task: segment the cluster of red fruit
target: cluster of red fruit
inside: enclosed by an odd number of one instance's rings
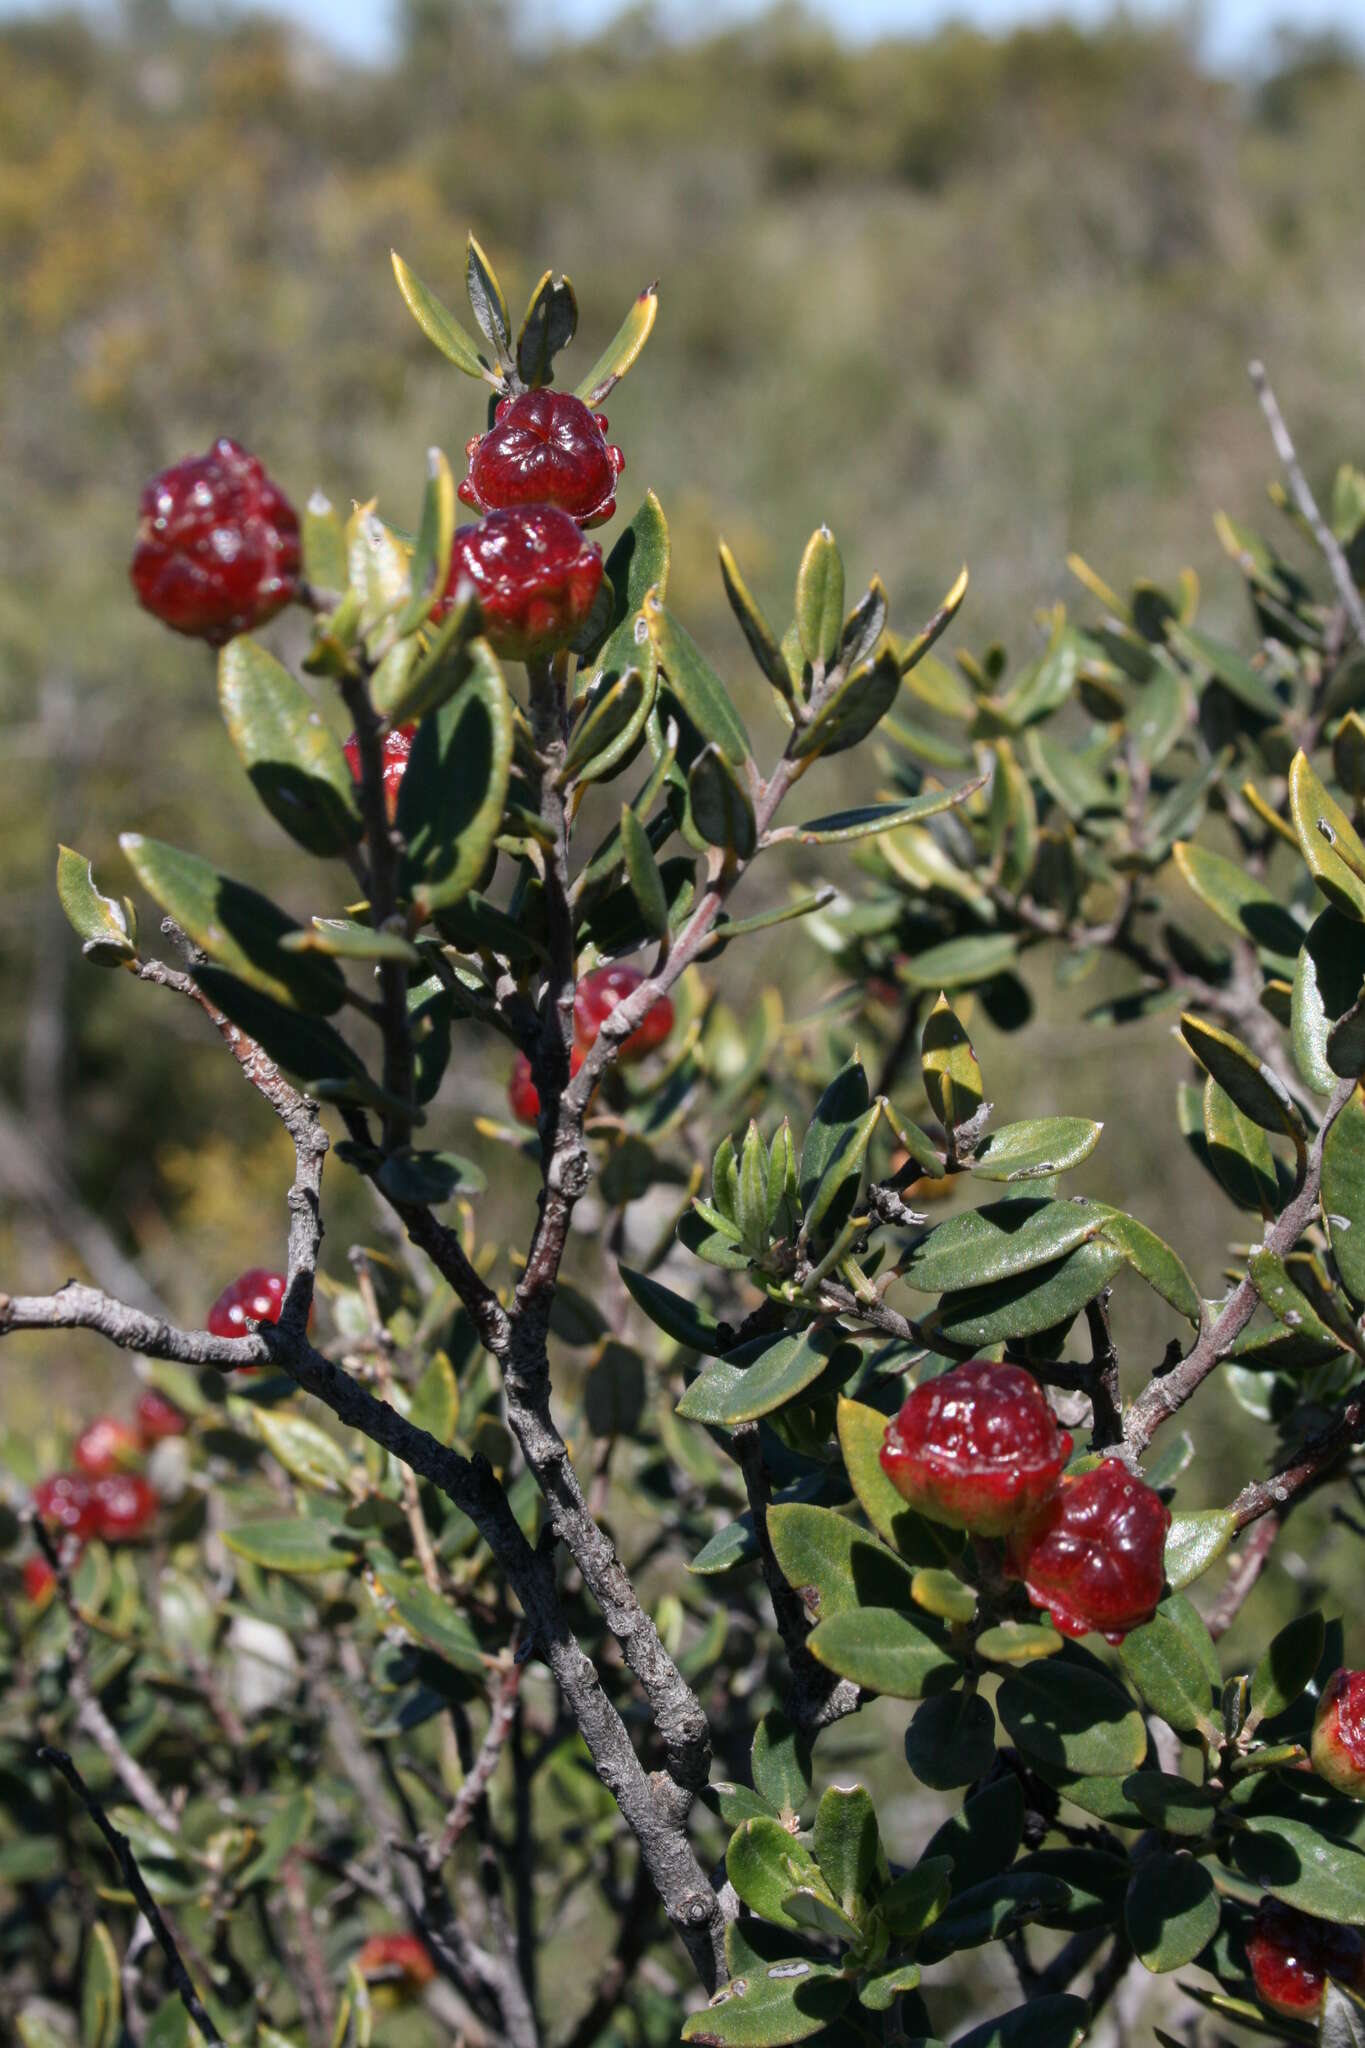
[[[153,1389],[140,1395],[132,1425],[106,1414],[95,1419],[77,1436],[72,1455],[74,1469],[50,1475],[33,1489],[32,1502],[35,1513],[58,1537],[71,1537],[81,1546],[93,1536],[111,1544],[138,1537],[151,1522],[160,1504],[158,1495],[135,1466],[158,1441],[183,1433],[188,1425],[181,1411]],[[55,1581],[52,1568],[42,1556],[33,1556],[24,1564],[24,1588],[33,1602],[46,1597]]]
[[[1048,1609],[1057,1630],[1074,1637],[1096,1629],[1113,1643],[1152,1617],[1164,1585],[1164,1548],[1171,1517],[1158,1494],[1111,1457],[1079,1475],[1063,1477],[1073,1438],[1059,1425],[1037,1380],[1018,1366],[973,1359],[916,1388],[887,1429],[880,1462],[900,1494],[921,1513],[947,1526],[1006,1541],[1005,1573],[1023,1582],[1033,1606]]]
[[[493,427],[467,444],[468,472],[458,495],[484,515],[478,524],[456,530],[446,584],[431,613],[439,621],[469,588],[478,598],[485,633],[498,654],[517,660],[535,660],[569,644],[591,613],[604,574],[601,552],[582,532],[612,517],[623,454],[606,441],[607,420],[569,393],[535,389],[499,403]],[[166,625],[217,646],[266,622],[299,594],[302,562],[298,515],[258,460],[230,439],[220,438],[205,455],[187,458],[154,478],[143,490],[131,578],[140,603]]]
[[[602,1025],[615,1008],[639,987],[645,978],[639,969],[618,963],[596,969],[578,985],[574,1003],[575,1036],[570,1058],[571,1074],[577,1074]],[[670,997],[662,996],[650,1007],[640,1025],[623,1040],[617,1056],[622,1063],[632,1064],[643,1059],[665,1042],[674,1027],[674,1008]],[[518,1053],[508,1082],[508,1099],[513,1115],[520,1121],[534,1127],[540,1115],[540,1101],[528,1056]]]

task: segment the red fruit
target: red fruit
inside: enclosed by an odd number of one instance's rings
[[[172,629],[218,645],[265,622],[295,597],[301,564],[299,522],[292,507],[255,458],[230,439],[220,438],[205,455],[187,458],[151,480],[141,493],[139,534],[129,573],[140,604]]]
[[[519,1053],[514,1062],[508,1085],[508,1098],[512,1113],[517,1120],[534,1127],[538,1122],[540,1111],[540,1098],[533,1078],[530,1060],[524,1053]],[[576,1042],[571,1049],[570,1060],[571,1076],[576,1075],[583,1063],[586,1051]]]
[[[462,582],[472,584],[481,608],[486,637],[499,655],[528,662],[567,646],[588,618],[602,580],[602,555],[595,544],[587,541],[570,515],[546,504],[492,512],[477,525],[456,529],[450,569],[444,593],[433,608],[432,617],[439,620],[451,610]]]
[[[279,1320],[287,1284],[285,1275],[258,1268],[250,1269],[225,1288],[211,1307],[205,1324],[209,1333],[221,1338],[238,1338],[251,1334],[251,1321],[275,1323]]]
[[[119,1542],[139,1535],[153,1518],[159,1505],[159,1497],[140,1474],[119,1472],[95,1480],[92,1490],[92,1501],[95,1519],[95,1533],[108,1542]]]
[[[22,1574],[25,1593],[29,1601],[36,1605],[47,1600],[56,1584],[56,1575],[51,1565],[42,1556],[31,1556],[25,1561]]]
[[[33,1490],[32,1499],[35,1511],[48,1526],[83,1541],[94,1532],[97,1519],[91,1482],[81,1473],[64,1472],[53,1475],[39,1483]]]
[[[625,465],[621,449],[606,443],[607,418],[591,412],[581,399],[567,393],[539,388],[499,402],[492,429],[466,443],[469,471],[458,492],[460,499],[481,513],[520,505],[545,504],[559,508],[585,528],[603,523],[614,514],[616,480]]]
[[[938,1523],[992,1537],[1003,1536],[1055,1493],[1073,1438],[1059,1426],[1036,1379],[1020,1367],[976,1359],[953,1368],[914,1390],[887,1429],[880,1463],[902,1496],[917,1510]]]
[[[407,1988],[415,1989],[429,1982],[435,1974],[435,1965],[427,1949],[417,1937],[409,1934],[393,1933],[368,1937],[356,1956],[356,1965],[366,1979],[398,1973],[406,1980]]]
[[[73,1451],[74,1464],[88,1477],[97,1478],[119,1470],[139,1456],[141,1447],[138,1436],[130,1426],[110,1416],[101,1416],[89,1425],[77,1438]]]
[[[1330,1678],[1318,1703],[1313,1726],[1311,1751],[1314,1768],[1334,1788],[1355,1798],[1365,1798],[1365,1671],[1338,1670]]]
[[[382,780],[387,812],[391,821],[395,815],[399,791],[417,728],[415,723],[407,723],[389,732],[382,742]],[[344,752],[353,777],[358,784],[361,779],[360,749],[356,735],[352,733],[345,743]]]
[[[188,1421],[184,1414],[168,1400],[155,1390],[148,1390],[140,1395],[136,1408],[137,1422],[142,1446],[147,1448],[164,1439],[186,1433]]]
[[[596,969],[577,987],[574,1009],[576,1041],[586,1050],[595,1042],[601,1025],[623,999],[632,994],[645,978],[639,969],[623,964],[615,964]],[[674,1025],[674,1009],[670,997],[660,997],[649,1009],[639,1026],[623,1042],[616,1057],[624,1063],[633,1063],[647,1056],[667,1039]]]
[[[1246,1947],[1256,1992],[1263,2004],[1282,2016],[1311,2020],[1321,2009],[1328,1976],[1354,1990],[1365,1988],[1365,1938],[1359,1929],[1318,1919],[1271,1898],[1261,1900]]]
[[[1035,1517],[1012,1532],[1004,1566],[1008,1576],[1024,1580],[1031,1603],[1050,1610],[1054,1626],[1064,1634],[1078,1637],[1094,1629],[1113,1642],[1152,1617],[1161,1596],[1164,1580],[1164,1544],[1172,1516],[1158,1494],[1113,1457],[1082,1475],[1061,1481],[1060,1489]]]

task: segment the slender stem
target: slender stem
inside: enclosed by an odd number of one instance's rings
[[[1328,567],[1340,603],[1350,622],[1356,638],[1365,642],[1365,607],[1344,553],[1316,503],[1262,362],[1254,360],[1247,369],[1298,508],[1308,525]]]
[[[449,1811],[433,1851],[433,1863],[438,1869],[446,1862],[468,1826],[492,1779],[512,1728],[523,1667],[513,1654],[491,1699],[489,1724],[476,1757]]]
[[[367,841],[371,924],[383,931],[398,914],[398,865],[401,843],[389,819],[383,777],[383,721],[374,710],[365,680],[356,674],[343,674],[339,686],[354,725],[361,771],[359,794]],[[397,1108],[396,1103],[411,1104],[413,1093],[412,1047],[407,1012],[408,969],[400,961],[379,962],[380,1002],[384,1048],[383,1087],[396,1102],[384,1110],[383,1133],[385,1150],[398,1149],[409,1143],[412,1115]]]

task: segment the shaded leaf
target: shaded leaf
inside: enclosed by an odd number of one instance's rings
[[[910,1700],[947,1690],[960,1674],[961,1666],[939,1641],[896,1609],[861,1607],[821,1621],[808,1638],[808,1648],[820,1663],[868,1690]]]

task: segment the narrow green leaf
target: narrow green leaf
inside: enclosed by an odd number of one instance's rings
[[[909,1286],[924,1293],[942,1293],[982,1287],[1047,1267],[1099,1234],[1105,1219],[1100,1207],[1084,1201],[1063,1201],[1021,1193],[950,1218],[923,1236],[905,1260],[904,1277]]]
[[[896,1609],[862,1606],[821,1621],[808,1638],[808,1648],[821,1664],[868,1690],[899,1698],[918,1699],[929,1693],[948,1691],[962,1673],[959,1661],[933,1636]]]
[[[749,591],[728,546],[722,539],[719,543],[719,555],[722,578],[727,597],[760,670],[782,696],[790,701],[793,693],[790,675],[776,637],[761,610]]]
[[[857,1363],[856,1347],[849,1345],[838,1330],[813,1328],[775,1338],[760,1338],[708,1366],[686,1391],[675,1411],[685,1419],[730,1427],[770,1414],[805,1391],[844,1355],[850,1372]]]
[[[1262,951],[1285,963],[1294,962],[1306,935],[1301,927],[1266,885],[1239,864],[1188,841],[1177,841],[1172,848],[1174,862],[1195,894],[1228,927]]]
[[[729,862],[748,861],[756,845],[756,826],[752,802],[745,786],[716,742],[711,742],[698,754],[689,771],[688,790],[692,819],[706,842],[723,850]]]
[[[649,1276],[622,1264],[617,1268],[628,1290],[644,1314],[677,1343],[705,1354],[717,1354],[720,1348],[718,1325],[703,1303],[677,1294]]]
[[[1365,846],[1341,806],[1330,796],[1303,752],[1296,754],[1289,771],[1289,796],[1291,817],[1303,857],[1320,890],[1340,913],[1357,920],[1365,919]]]
[[[971,2029],[957,2039],[953,2048],[1075,2048],[1084,2038],[1088,2027],[1089,2009],[1084,1999],[1068,1994],[1044,1994],[1030,1999],[1028,2003]]]
[[[1205,1157],[1220,1184],[1241,1208],[1273,1214],[1279,1203],[1279,1185],[1269,1141],[1260,1125],[1242,1112],[1210,1074],[1202,1096]]]
[[[1197,1060],[1242,1111],[1263,1129],[1282,1132],[1301,1141],[1304,1135],[1302,1120],[1280,1078],[1235,1036],[1187,1012],[1180,1019],[1180,1032]]]
[[[466,265],[467,292],[476,323],[504,366],[510,368],[512,364],[510,319],[505,299],[496,275],[476,238],[470,233],[467,240]]]
[[[523,382],[532,389],[551,383],[554,356],[571,343],[577,330],[578,308],[575,293],[570,278],[546,271],[532,293],[517,339],[516,348],[517,370]]]
[[[941,993],[923,1028],[921,1066],[923,1082],[931,1107],[945,1131],[952,1131],[969,1122],[980,1111],[984,1097],[984,1086],[980,1067],[966,1029]]]
[[[315,1422],[282,1409],[274,1410],[259,1407],[254,1417],[256,1427],[265,1444],[280,1465],[304,1485],[334,1492],[345,1489],[352,1470],[350,1455]]]
[[[1365,1099],[1359,1086],[1326,1135],[1322,1157],[1321,1200],[1330,1235],[1333,1261],[1348,1292],[1357,1303],[1365,1302]]]
[[[795,597],[795,617],[802,650],[807,662],[829,666],[837,654],[843,627],[845,579],[842,558],[832,532],[823,524],[809,539],[798,570]]]
[[[512,705],[501,671],[491,654],[459,692],[421,722],[399,791],[397,826],[407,842],[400,883],[423,916],[460,900],[479,880],[502,820],[508,792],[514,733]]]
[[[996,1754],[995,1718],[989,1703],[979,1694],[960,1691],[925,1700],[916,1711],[905,1734],[906,1762],[919,1781],[934,1790],[949,1790],[972,1783],[989,1772]]]
[[[73,929],[82,940],[85,956],[97,964],[118,966],[134,956],[136,949],[126,912],[114,899],[102,895],[95,886],[92,865],[84,856],[67,847],[59,845],[56,872],[56,886],[61,907]]]
[[[849,1788],[829,1786],[821,1796],[813,1828],[812,1848],[823,1879],[846,1914],[858,1919],[880,1871],[886,1868],[873,1801],[862,1785]]]
[[[815,717],[794,735],[789,751],[793,759],[836,756],[860,743],[882,720],[899,695],[900,675],[894,652],[887,646],[871,661],[851,671],[829,694]]]
[[[1249,1733],[1263,1720],[1281,1715],[1301,1697],[1317,1671],[1323,1653],[1326,1630],[1322,1613],[1314,1611],[1293,1618],[1276,1634],[1257,1666],[1251,1682],[1251,1709],[1246,1726]]]
[[[1005,1182],[1023,1181],[1066,1171],[1086,1160],[1096,1147],[1104,1125],[1081,1117],[1043,1117],[1001,1127],[983,1140],[971,1157],[971,1171],[982,1179]]]
[[[1201,1319],[1201,1301],[1195,1284],[1183,1262],[1170,1246],[1137,1219],[1115,1210],[1106,1211],[1101,1237],[1121,1251],[1132,1268],[1171,1306],[1197,1329]]]
[[[390,255],[400,292],[421,329],[446,358],[467,374],[498,387],[499,379],[479,351],[477,345],[438,298],[406,264],[394,250]]]
[[[1127,1633],[1118,1651],[1124,1672],[1149,1707],[1179,1733],[1203,1733],[1212,1741],[1218,1741],[1221,1729],[1215,1716],[1212,1694],[1203,1662],[1180,1628],[1160,1611],[1148,1623]]]
[[[98,1921],[89,1929],[81,1993],[81,2048],[116,2048],[121,2032],[121,1981],[117,1954],[109,1930],[103,1921]]]
[[[840,843],[885,833],[956,807],[982,785],[978,780],[958,789],[927,791],[908,799],[860,806],[810,820],[791,828],[782,828],[770,835],[768,843],[780,840],[789,834],[804,844]]]
[[[656,281],[643,289],[636,299],[616,335],[588,374],[576,388],[576,395],[591,406],[601,404],[634,363],[650,336],[658,311],[658,286]]]
[[[574,727],[560,773],[560,781],[586,783],[606,779],[617,766],[625,763],[638,743],[654,705],[657,686],[657,667],[648,641],[638,652],[638,662],[617,673],[605,667],[590,687]]]
[[[669,928],[667,899],[655,854],[647,832],[629,804],[622,804],[620,830],[628,880],[644,922],[653,937],[667,938]]]
[[[1266,678],[1237,652],[1205,634],[1170,621],[1165,629],[1168,643],[1197,670],[1215,679],[1245,706],[1262,717],[1274,721],[1283,718],[1285,706],[1275,694]]]
[[[673,618],[655,589],[645,595],[643,611],[659,662],[674,695],[706,744],[714,742],[733,766],[742,767],[751,752],[747,733],[726,687],[684,628]]]
[[[770,1709],[759,1718],[751,1748],[751,1769],[754,1786],[775,1813],[798,1815],[810,1800],[812,1785],[812,1740],[808,1733],[793,1727],[780,1710]]]
[[[305,1575],[345,1568],[355,1559],[356,1547],[343,1533],[327,1522],[306,1518],[257,1521],[224,1533],[226,1546],[249,1561],[270,1570]]]
[[[401,635],[413,634],[427,621],[432,605],[442,592],[450,572],[452,542],[456,525],[456,489],[449,463],[441,449],[433,447],[427,453],[427,476],[420,521],[410,572],[411,598],[395,622],[395,631]]]
[[[486,1662],[470,1623],[442,1596],[430,1590],[421,1580],[393,1571],[380,1571],[375,1580],[397,1620],[416,1639],[458,1669],[479,1677],[486,1676]]]
[[[727,1874],[742,1902],[760,1918],[782,1928],[793,1928],[796,1924],[786,1912],[782,1901],[798,1886],[807,1885],[822,1889],[819,1872],[812,1854],[776,1820],[759,1815],[741,1824],[731,1838],[726,1857]]]
[[[779,2048],[779,2044],[796,2043],[817,2036],[828,2037],[831,2026],[852,1996],[852,1985],[833,1967],[801,1958],[771,1963],[732,1977],[703,2010],[691,2014],[683,2024],[681,2040],[711,2048]]]
[[[932,946],[913,956],[902,970],[902,976],[908,987],[928,991],[962,988],[993,979],[1012,964],[1019,950],[1020,940],[1018,934],[1003,932],[972,934]]]
[[[1222,1555],[1236,1529],[1235,1519],[1226,1509],[1177,1511],[1173,1515],[1165,1546],[1165,1564],[1167,1581],[1173,1590],[1179,1591],[1194,1581]]]

